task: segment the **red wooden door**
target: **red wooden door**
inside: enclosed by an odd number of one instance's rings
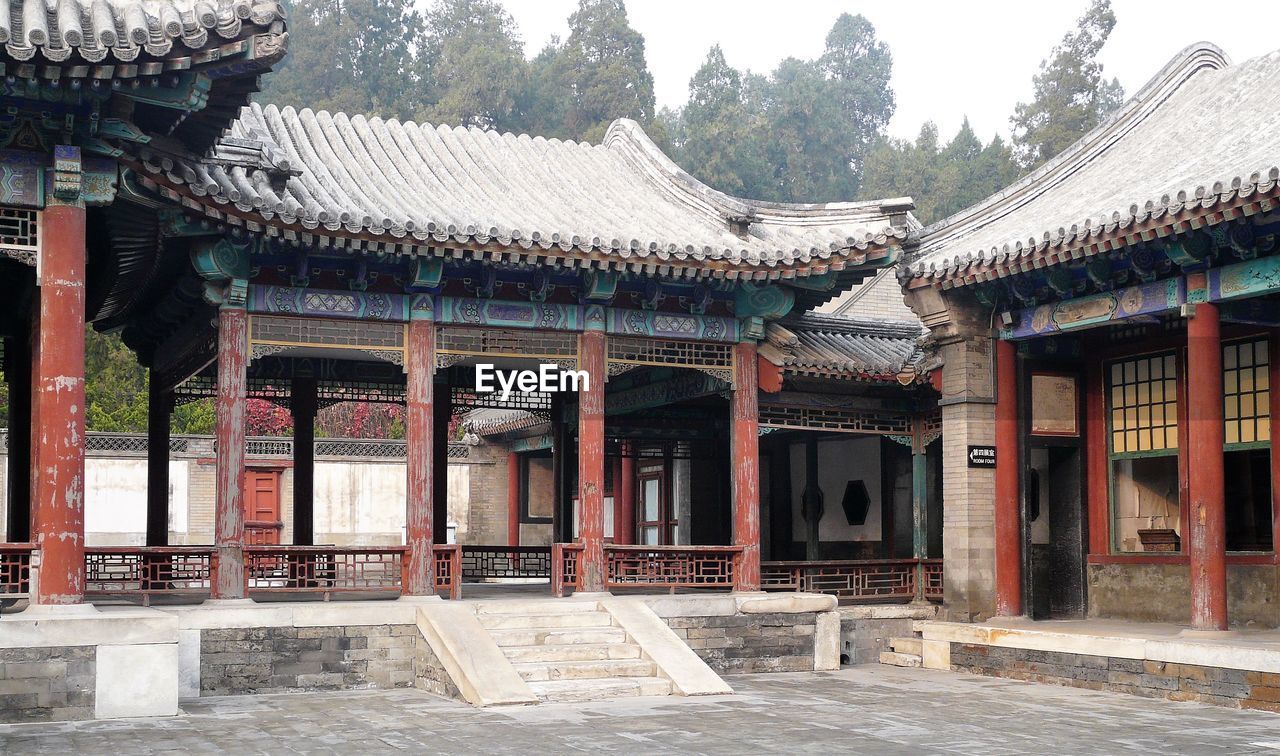
[[[283,524],[281,517],[280,494],[280,482],[281,474],[279,470],[262,470],[250,469],[245,472],[244,484],[245,496],[245,535],[246,543],[252,545],[280,545]]]

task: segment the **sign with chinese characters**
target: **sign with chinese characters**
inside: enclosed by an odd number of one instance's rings
[[[996,446],[973,445],[968,446],[968,466],[971,468],[994,468],[996,465]]]
[[[1031,377],[1031,430],[1032,435],[1067,436],[1074,437],[1079,435],[1078,421],[1077,388],[1076,376],[1052,373],[1034,373]]]

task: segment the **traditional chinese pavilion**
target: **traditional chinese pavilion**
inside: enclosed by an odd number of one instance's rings
[[[897,521],[879,555],[912,557],[891,574],[893,596],[923,592],[928,444],[937,438],[936,397],[915,341],[920,329],[817,316],[812,311],[896,263],[913,221],[910,199],[819,205],[776,204],[733,198],[706,187],[678,168],[630,121],[618,120],[598,145],[248,103],[260,76],[284,56],[287,38],[281,7],[272,2],[167,0],[61,1],[0,8],[4,74],[0,199],[4,250],[0,319],[13,404],[7,582],[27,587],[38,605],[76,604],[98,592],[206,592],[216,599],[242,599],[252,591],[303,591],[335,583],[339,561],[346,589],[393,588],[407,595],[430,595],[461,580],[458,551],[444,546],[443,479],[450,417],[477,409],[523,410],[545,426],[514,452],[550,453],[554,565],[560,580],[588,593],[626,584],[760,588],[762,524],[775,540],[774,559],[792,560],[791,543],[821,544],[821,533],[791,534],[790,500],[822,512],[816,439],[803,453],[794,433],[860,435],[895,446],[893,476],[874,481]],[[151,374],[149,546],[86,551],[83,540],[84,324],[119,332]],[[407,409],[407,543],[398,549],[341,549],[312,545],[313,424],[318,406],[348,400],[402,402]],[[166,547],[168,419],[174,403],[216,398],[216,541],[205,548]],[[252,396],[288,405],[295,416],[293,546],[246,545],[245,403]],[[688,461],[686,531],[669,505],[624,516],[606,546],[605,492],[650,484],[641,467],[651,459]],[[514,404],[474,390],[477,363],[511,370],[546,363],[586,374],[576,393],[520,394]],[[864,486],[829,493],[852,523],[880,505]],[[762,516],[762,448],[776,512]],[[801,496],[782,480],[808,470]],[[656,485],[675,487],[674,463]]]
[[[989,199],[912,237],[910,260],[899,271],[910,303],[928,328],[943,367],[942,394],[945,459],[947,605],[959,616],[1097,617],[1190,624],[1198,630],[1224,630],[1230,625],[1276,627],[1276,505],[1280,467],[1272,445],[1280,257],[1277,252],[1280,139],[1280,52],[1232,65],[1218,47],[1199,43],[1183,51],[1117,112],[1065,152]],[[967,452],[995,445],[995,473],[964,464]]]

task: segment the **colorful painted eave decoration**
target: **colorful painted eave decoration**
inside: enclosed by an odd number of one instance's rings
[[[1040,337],[1066,331],[1080,330],[1140,316],[1154,316],[1177,310],[1184,304],[1227,302],[1280,291],[1280,256],[1272,256],[1187,274],[1179,277],[1118,289],[1113,291],[1026,308],[1012,313],[1012,324],[998,332],[1001,338],[1014,340]]]
[[[429,294],[405,294],[325,290],[269,285],[249,286],[247,306],[252,313],[396,322],[406,322],[412,318],[431,317],[440,324],[481,327],[514,328],[580,332],[588,327],[587,307],[579,305],[447,297],[434,298]],[[596,304],[592,310],[604,309],[604,329],[608,334],[656,338],[736,343],[741,335],[739,321],[725,317],[624,309],[602,308]]]

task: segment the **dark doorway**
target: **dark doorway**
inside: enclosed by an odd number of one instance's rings
[[[1082,462],[1083,454],[1078,446],[1049,446],[1029,449],[1025,486],[1025,517],[1030,569],[1028,610],[1033,619],[1055,619],[1084,618],[1086,609],[1085,576],[1085,558],[1086,548],[1084,528]]]

